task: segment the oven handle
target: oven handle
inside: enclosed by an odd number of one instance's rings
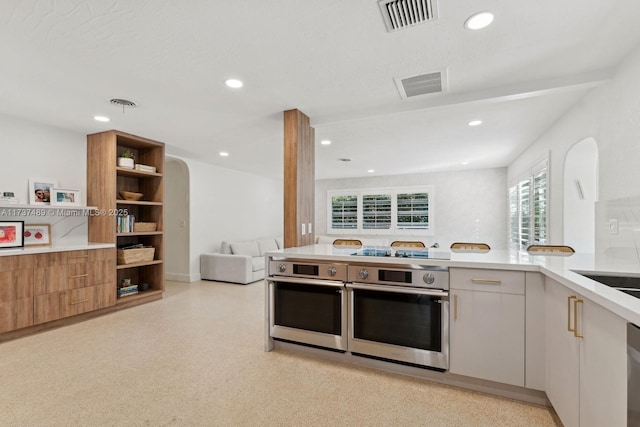
[[[327,280],[313,279],[302,278],[286,277],[270,277],[266,279],[270,282],[278,282],[289,283],[302,284],[313,285],[334,287],[343,288],[344,286],[344,282]]]
[[[443,297],[444,300],[448,300],[449,293],[444,291],[430,289],[412,288],[389,286],[375,285],[367,284],[361,285],[353,283],[349,283],[345,285],[348,289],[371,290],[379,291],[400,293]]]

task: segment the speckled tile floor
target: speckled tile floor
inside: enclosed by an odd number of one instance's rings
[[[481,426],[557,426],[555,414],[548,408],[441,385],[427,381],[334,362],[330,362],[280,350],[263,352],[264,284],[260,282],[244,286],[203,281],[189,284],[168,282],[163,300],[54,330],[0,344],[0,426]]]

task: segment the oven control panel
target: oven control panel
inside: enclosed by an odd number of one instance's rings
[[[358,283],[393,285],[412,287],[429,288],[447,290],[449,289],[449,272],[447,267],[441,267],[431,266],[404,268],[388,267],[365,265],[349,265],[348,270],[348,281]]]
[[[289,260],[271,260],[269,263],[269,275],[272,276],[298,277],[305,278],[311,278],[340,281],[347,281],[347,265],[339,263],[315,263],[306,261],[300,262]]]

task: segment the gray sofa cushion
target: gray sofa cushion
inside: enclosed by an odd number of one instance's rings
[[[260,255],[258,245],[256,241],[243,241],[241,242],[233,242],[230,244],[231,248],[233,254],[241,255],[245,255],[255,257]]]
[[[266,251],[270,251],[277,250],[278,246],[275,239],[271,238],[272,239],[261,239],[257,240],[257,242],[259,249],[259,254],[260,256],[264,256]]]

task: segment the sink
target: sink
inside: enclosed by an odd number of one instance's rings
[[[602,274],[574,271],[583,276],[623,292],[640,299],[640,276],[618,275],[608,274]]]

